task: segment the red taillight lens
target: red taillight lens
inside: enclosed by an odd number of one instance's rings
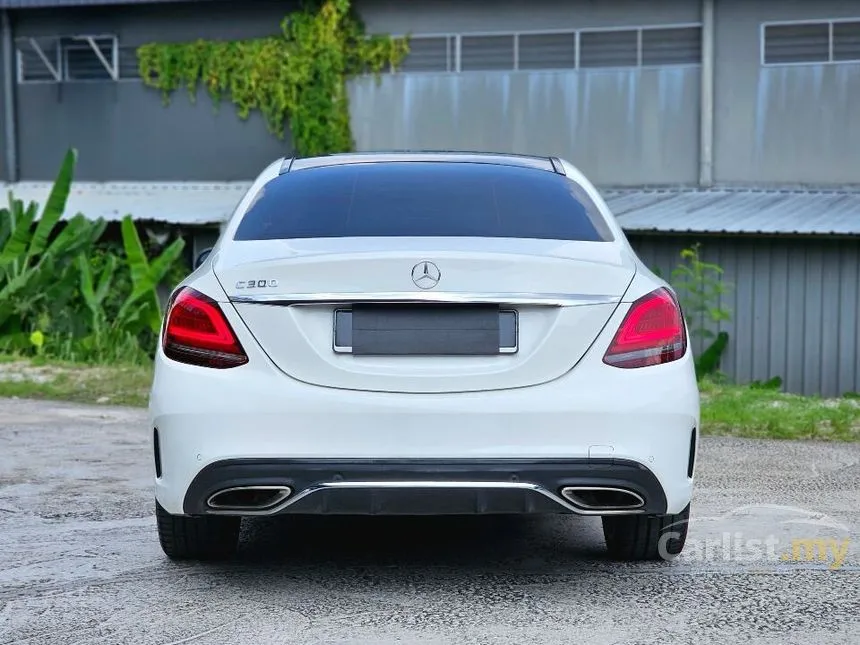
[[[621,368],[638,368],[666,363],[680,359],[685,354],[687,345],[686,331],[680,308],[672,293],[664,288],[660,288],[636,300],[629,309],[603,359],[604,363]]]
[[[219,306],[213,299],[189,287],[184,287],[173,297],[169,306],[164,330],[162,346],[165,356],[179,362],[207,367],[223,369],[242,365],[248,362],[248,358],[234,332]]]

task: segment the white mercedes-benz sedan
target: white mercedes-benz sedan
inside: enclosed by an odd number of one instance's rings
[[[641,263],[595,187],[570,163],[554,158],[472,153],[368,153],[277,160],[262,172],[237,207],[210,254],[170,296],[156,361],[150,404],[154,457],[157,526],[163,551],[173,559],[217,559],[235,553],[242,517],[282,514],[573,514],[601,516],[609,555],[622,560],[671,559],[682,550],[686,537],[698,442],[699,396],[685,322],[673,289]]]

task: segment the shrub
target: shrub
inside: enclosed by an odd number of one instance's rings
[[[715,331],[720,323],[731,319],[730,310],[722,305],[722,296],[729,291],[730,285],[723,280],[723,269],[718,264],[706,262],[700,256],[700,244],[697,243],[681,251],[681,261],[672,272],[670,281],[677,294],[692,337],[700,339],[704,344],[704,348],[696,359],[696,372],[699,379],[707,375],[716,373],[719,368],[720,360],[728,344],[729,336],[725,331]]]
[[[105,230],[104,221],[89,221],[79,213],[57,230],[69,193],[76,155],[71,149],[66,155],[37,223],[38,204],[32,202],[26,206],[9,192],[9,207],[0,209],[0,332],[0,346],[11,348],[28,347],[30,333],[50,320],[61,319],[67,305],[75,292],[76,274],[72,268],[73,260],[81,251],[92,246]]]
[[[121,223],[122,249],[117,249],[101,240],[106,227],[104,220],[90,221],[81,213],[61,223],[70,189],[76,161],[76,151],[70,149],[66,154],[45,206],[37,220],[39,205],[33,202],[26,206],[10,194],[8,208],[0,209],[0,351],[90,362],[144,362],[153,354],[162,314],[157,288],[169,273],[175,274],[184,245],[183,239],[176,239],[154,258],[148,258],[131,217],[127,215]]]

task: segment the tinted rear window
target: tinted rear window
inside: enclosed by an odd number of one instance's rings
[[[599,241],[611,241],[612,235],[600,213],[579,185],[563,176],[545,170],[477,163],[401,162],[345,165],[302,170],[279,176],[264,186],[242,219],[234,236],[236,240],[259,240],[336,237],[380,237],[395,236],[418,237],[493,237]]]

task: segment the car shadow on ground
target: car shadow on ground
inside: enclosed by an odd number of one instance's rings
[[[607,560],[599,518],[558,515],[547,517],[499,516],[390,517],[346,516],[288,516],[244,520],[240,549],[236,561],[252,567],[271,567],[279,564],[337,568],[350,567],[442,567],[472,568],[478,570],[505,568],[539,568],[563,565],[584,566]]]

